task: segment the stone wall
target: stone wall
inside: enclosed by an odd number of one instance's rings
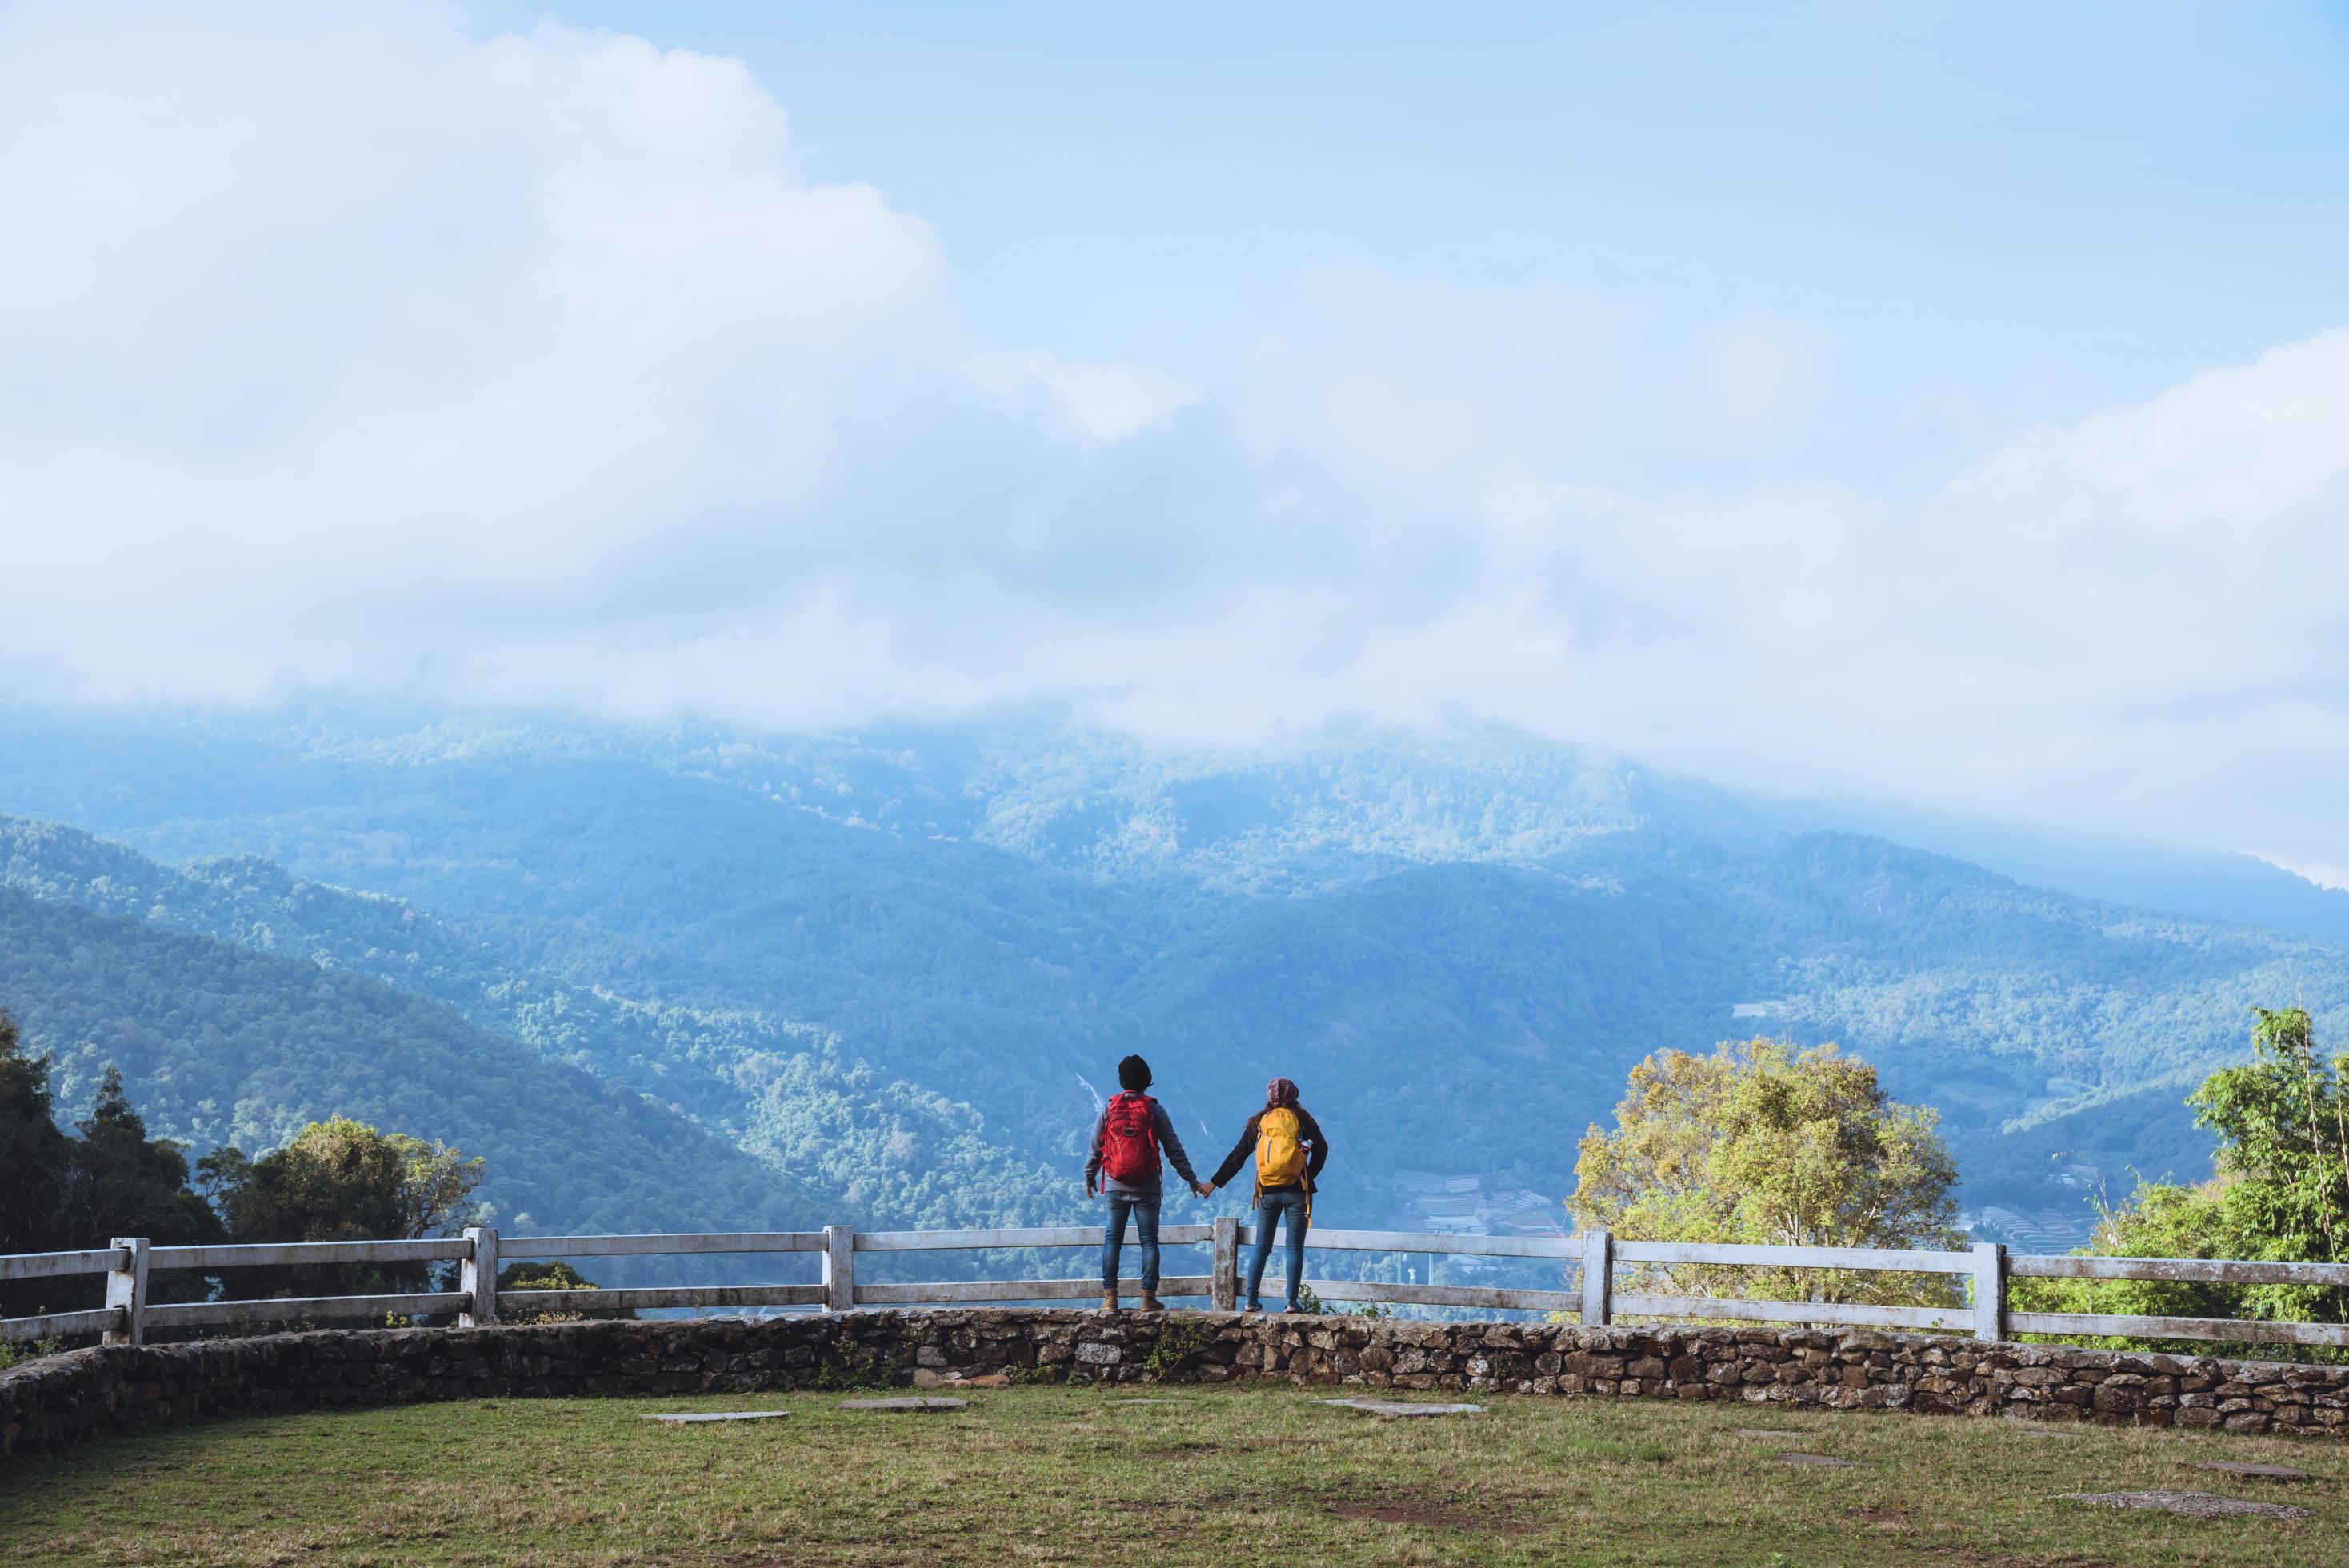
[[[980,1309],[802,1315],[766,1321],[598,1322],[481,1329],[340,1330],[72,1352],[0,1373],[0,1459],[12,1460],[92,1436],[216,1416],[497,1396],[630,1396],[1006,1381],[1288,1380],[1303,1383],[1586,1397],[1749,1400],[1846,1409],[1892,1409],[2349,1436],[2349,1367],[2310,1367],[1857,1332],[1485,1324],[1180,1313],[1106,1318],[1077,1311]]]

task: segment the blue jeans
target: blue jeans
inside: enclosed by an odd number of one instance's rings
[[[1116,1293],[1124,1233],[1130,1215],[1138,1230],[1141,1259],[1141,1288],[1144,1294],[1155,1295],[1160,1277],[1161,1259],[1159,1231],[1161,1194],[1107,1193],[1108,1214],[1102,1252],[1102,1271],[1104,1295]]]
[[[1283,1215],[1287,1216],[1286,1259],[1287,1264],[1286,1306],[1295,1309],[1302,1282],[1308,1196],[1301,1187],[1265,1189],[1260,1194],[1256,1223],[1256,1239],[1249,1265],[1244,1310],[1260,1310],[1259,1293],[1270,1252],[1273,1233]]]

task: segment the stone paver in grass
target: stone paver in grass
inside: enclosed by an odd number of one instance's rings
[[[2075,1493],[2059,1494],[2062,1499],[2094,1507],[2164,1511],[2193,1518],[2255,1517],[2276,1519],[2299,1519],[2312,1517],[2310,1510],[2287,1505],[2194,1491],[2164,1489],[2094,1494]]]
[[[1371,1399],[1333,1398],[1319,1401],[1325,1405],[1367,1412],[1384,1418],[1407,1418],[1483,1414],[1485,1407],[1468,1403],[1424,1404]]]
[[[644,1415],[640,1418],[669,1424],[683,1424],[756,1420],[786,1418],[792,1413],[787,1410],[772,1409],[768,1410],[715,1412],[660,1413]]]
[[[1781,1462],[1796,1466],[1836,1468],[1854,1468],[1856,1461],[1834,1457],[1798,1451],[1785,1451],[1774,1456]]]
[[[1009,1376],[999,1373],[968,1377],[946,1375],[923,1367],[913,1373],[912,1382],[916,1388],[931,1388],[958,1387],[968,1388],[999,1388],[1011,1387]]]
[[[2284,1481],[2301,1481],[2313,1479],[2311,1472],[2289,1467],[2240,1461],[2198,1461],[2191,1468],[2228,1474]]]
[[[838,1408],[843,1410],[863,1410],[899,1412],[941,1411],[968,1408],[968,1401],[951,1398],[925,1398],[916,1397],[843,1400]]]

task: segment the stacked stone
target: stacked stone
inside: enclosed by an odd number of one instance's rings
[[[977,1309],[663,1322],[605,1321],[478,1329],[341,1330],[71,1352],[0,1373],[0,1458],[14,1459],[92,1436],[214,1416],[486,1397],[753,1393],[789,1389],[1036,1379],[1102,1382],[1283,1380],[1384,1388],[1784,1403],[1835,1409],[1879,1408],[2349,1436],[2349,1368],[2011,1345],[1870,1332],[1495,1324],[1200,1314],[1100,1315],[1059,1310]]]

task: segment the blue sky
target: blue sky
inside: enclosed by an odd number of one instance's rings
[[[2349,872],[2349,13],[2338,5],[1380,7],[301,4],[0,0],[0,172],[13,228],[0,270],[0,527],[24,583],[0,628],[0,690],[47,700],[254,705],[320,689],[828,727],[1045,701],[1149,737],[1248,748],[1332,721],[1497,720],[1756,789],[1855,795],[2252,851],[2340,882]]]
[[[1831,457],[1884,468],[1889,483],[1935,478],[2010,428],[2151,395],[2200,366],[2240,360],[2349,320],[2349,7],[2335,5],[1487,5],[1216,6],[681,4],[564,7],[563,17],[743,57],[788,107],[811,174],[869,181],[936,227],[962,305],[989,336],[1213,377],[1332,269],[1367,268],[1484,284],[1571,280],[1673,321],[1763,310],[1816,324],[1835,370],[1837,418],[1749,461],[1790,471]],[[1897,442],[1850,439],[1889,405],[1908,414]],[[491,14],[526,26],[536,7]]]

